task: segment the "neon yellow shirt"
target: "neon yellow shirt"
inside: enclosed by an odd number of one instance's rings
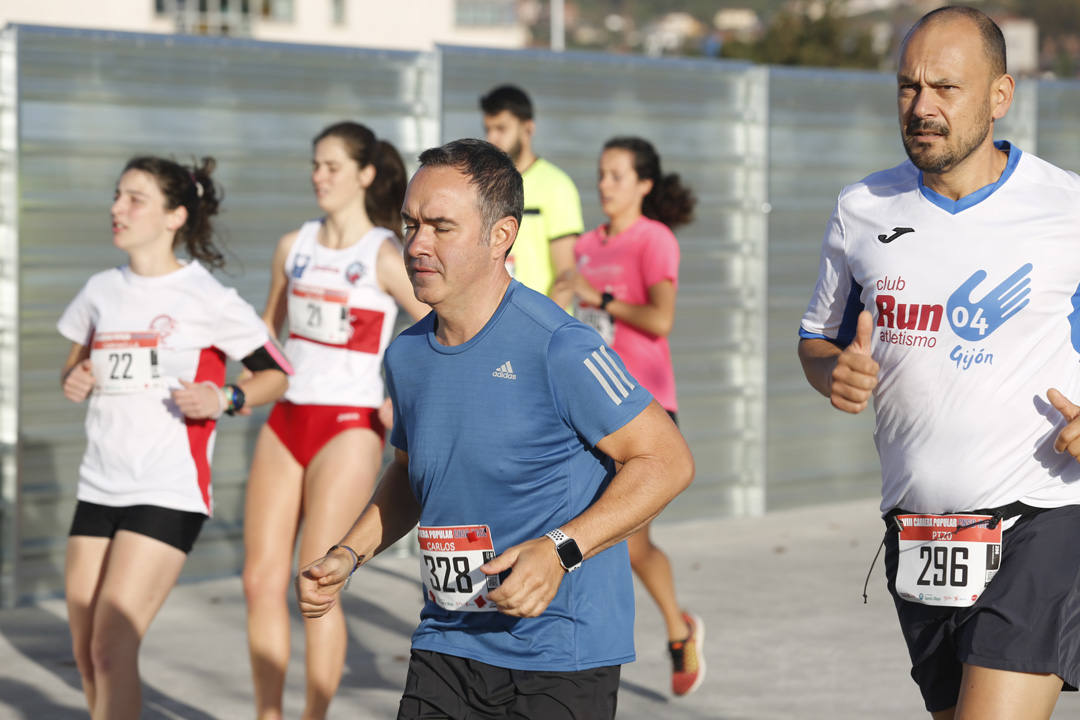
[[[542,158],[537,158],[523,174],[524,196],[524,210],[521,225],[515,242],[507,259],[507,268],[512,276],[527,286],[547,295],[555,278],[550,252],[550,241],[570,235],[580,234],[584,229],[579,194],[571,178],[559,168]]]

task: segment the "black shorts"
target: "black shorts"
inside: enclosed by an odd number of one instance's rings
[[[78,501],[69,535],[112,538],[118,530],[126,530],[156,539],[175,547],[185,553],[189,553],[207,517],[204,513],[183,511],[151,505],[140,505],[116,507]]]
[[[957,704],[963,664],[1017,672],[1054,674],[1062,678],[1066,689],[1075,690],[1080,680],[1080,506],[1072,505],[1023,516],[1003,534],[1001,567],[973,606],[961,608],[931,606],[900,599],[894,587],[898,561],[898,534],[893,530],[886,531],[885,560],[887,579],[912,663],[911,675],[920,688],[928,712],[947,710]]]
[[[511,670],[464,658],[423,650],[413,649],[404,692],[399,708],[398,720],[412,720],[444,718],[455,720],[519,719],[570,720],[604,720],[615,716],[621,666],[612,666],[569,672]]]

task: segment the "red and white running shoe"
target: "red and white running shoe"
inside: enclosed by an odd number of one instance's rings
[[[705,627],[702,619],[693,613],[683,612],[683,618],[690,628],[690,636],[681,642],[669,642],[668,647],[672,660],[672,691],[677,696],[685,696],[698,689],[705,677],[705,660],[703,649],[705,637]]]

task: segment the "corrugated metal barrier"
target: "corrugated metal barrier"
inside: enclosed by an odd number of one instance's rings
[[[15,130],[16,183],[4,183],[5,226],[16,224],[12,265],[4,261],[4,293],[17,286],[17,381],[0,384],[5,422],[17,403],[18,443],[9,444],[7,423],[0,425],[4,451],[18,459],[4,462],[0,547],[5,555],[5,605],[61,590],[66,533],[70,523],[79,461],[85,445],[82,408],[71,405],[58,390],[58,373],[69,346],[54,328],[59,314],[91,273],[125,261],[109,240],[109,208],[116,178],[126,159],[139,152],[171,155],[182,161],[209,154],[219,161],[215,177],[226,194],[218,224],[228,256],[223,282],[234,287],[261,312],[268,286],[271,255],[280,236],[319,213],[310,191],[311,138],[328,123],[344,118],[359,118],[413,159],[421,149],[439,143],[437,58],[430,54],[322,48],[239,41],[14,27],[4,32],[5,65],[14,65],[15,87],[0,86],[0,97],[15,96],[13,104],[4,103],[2,127]],[[244,485],[255,437],[267,411],[261,408],[250,417],[221,422],[214,462],[215,518],[206,525],[184,571],[188,578],[235,572],[242,564],[241,529]]]
[[[219,223],[230,255],[224,279],[261,311],[276,239],[318,213],[309,188],[310,138],[329,122],[354,117],[396,144],[412,167],[420,150],[457,137],[482,135],[477,97],[498,82],[515,82],[530,91],[537,109],[537,151],[567,171],[580,187],[587,228],[603,220],[595,196],[595,164],[603,141],[614,134],[640,134],[655,142],[668,172],[678,172],[700,197],[696,221],[678,232],[682,261],[676,326],[671,339],[679,391],[680,422],[697,459],[698,479],[664,517],[758,514],[768,509],[878,493],[878,470],[869,415],[854,418],[835,413],[805,383],[795,355],[797,325],[815,279],[821,235],[840,187],[903,158],[896,127],[893,78],[885,74],[767,68],[737,63],[447,47],[428,53],[355,50],[216,39],[11,26],[0,33],[0,607],[59,592],[79,458],[84,448],[83,411],[64,400],[56,382],[68,343],[54,330],[58,315],[90,274],[124,260],[108,241],[108,208],[117,172],[134,153],[216,157],[226,197]],[[184,571],[188,579],[231,573],[240,569],[244,480],[263,411],[221,424],[214,464],[215,518],[206,527]],[[1080,169],[1080,86],[1073,83],[1022,81],[1014,107],[998,134],[1065,167]]]

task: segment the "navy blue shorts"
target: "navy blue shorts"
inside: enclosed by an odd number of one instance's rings
[[[885,572],[912,663],[911,675],[920,688],[928,712],[936,712],[954,707],[958,700],[963,664],[1010,671],[1057,675],[1063,679],[1065,689],[1075,690],[1080,680],[1080,506],[1072,505],[1023,516],[1003,534],[1001,567],[974,605],[963,608],[932,606],[899,599],[894,586],[898,562],[898,532],[887,529],[885,545]]]
[[[398,720],[412,720],[444,718],[478,720],[513,719],[574,720],[608,720],[615,717],[621,667],[617,665],[570,672],[510,670],[478,661],[425,650],[412,650],[404,694],[399,707]]]
[[[76,508],[69,535],[112,538],[118,530],[126,530],[147,536],[169,544],[185,553],[189,553],[207,517],[204,513],[183,511],[151,505],[140,505],[115,507],[79,501]]]

